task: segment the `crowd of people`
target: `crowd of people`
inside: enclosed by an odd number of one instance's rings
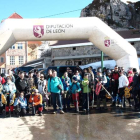
[[[117,107],[126,108],[126,99],[128,102],[130,107],[134,107],[135,111],[140,109],[140,76],[136,68],[130,68],[126,73],[123,67],[119,67],[116,65],[113,70],[108,69],[104,68],[103,71],[99,67],[97,70],[90,68],[92,67],[82,70],[77,69],[72,74],[67,71],[64,73],[62,77],[58,77],[56,71],[52,69],[48,70],[48,75],[44,75],[40,72],[36,70],[29,72],[27,77],[24,71],[19,71],[17,76],[15,77],[11,70],[8,70],[8,74],[2,73],[0,77],[0,116],[4,111],[6,116],[13,114],[13,112],[20,116],[24,116],[32,110],[32,115],[39,114],[41,117],[43,110],[47,110],[48,106],[52,105],[53,109],[52,113],[55,114],[58,112],[61,114],[64,114],[64,112],[69,111],[74,108],[77,113],[79,112],[79,106],[81,107],[82,111],[87,112],[95,105],[97,110],[101,110],[100,104],[103,103],[103,109],[107,111],[107,100],[111,100],[112,104],[109,106],[113,107]],[[132,101],[134,102],[132,105]]]

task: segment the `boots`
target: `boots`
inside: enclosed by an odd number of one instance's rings
[[[106,99],[103,99],[103,105],[105,110],[107,110]]]
[[[96,110],[99,110],[100,108],[100,98],[97,97],[97,106]]]
[[[110,107],[115,107],[116,106],[116,102],[113,102],[111,106],[110,104]]]

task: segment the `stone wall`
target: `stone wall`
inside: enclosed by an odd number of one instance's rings
[[[53,63],[54,66],[66,66],[64,65],[74,66],[85,65],[91,63],[98,62],[96,61],[101,61],[101,57],[97,57],[99,58],[88,58],[78,59],[74,59],[64,60],[66,59],[62,60],[55,60]],[[110,58],[108,57],[104,57],[104,60],[110,60]]]
[[[91,55],[92,56],[94,54],[100,54],[101,51],[93,45],[88,45],[90,46],[83,46],[75,47],[63,48],[53,49],[52,54],[53,59],[55,57],[73,56],[86,55]]]
[[[69,65],[84,65],[95,62],[100,61],[101,61],[101,51],[93,45],[88,45],[90,46],[82,46],[74,47],[62,48],[52,49],[52,61],[54,58],[54,62],[53,60],[52,65],[56,66]],[[136,48],[138,56],[140,56],[140,42],[132,42],[131,44]],[[104,55],[104,60],[111,60],[111,58],[109,58],[105,53]],[[79,55],[79,58],[74,58],[77,57],[78,57]]]

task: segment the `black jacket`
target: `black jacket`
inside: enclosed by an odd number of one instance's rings
[[[133,90],[139,90],[140,89],[140,85],[138,73],[135,73],[134,77],[133,78],[133,85],[132,83]]]
[[[25,79],[18,78],[15,83],[17,90],[17,94],[19,95],[21,91],[24,91],[24,95],[26,95],[29,89],[29,88],[28,84],[27,79],[23,78]]]

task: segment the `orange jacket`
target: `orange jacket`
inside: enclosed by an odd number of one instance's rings
[[[34,103],[35,106],[41,104],[42,104],[42,95],[40,94],[36,95],[33,95],[33,99],[34,97],[33,101],[35,104]],[[32,103],[32,95],[30,95],[30,97],[29,102]]]

